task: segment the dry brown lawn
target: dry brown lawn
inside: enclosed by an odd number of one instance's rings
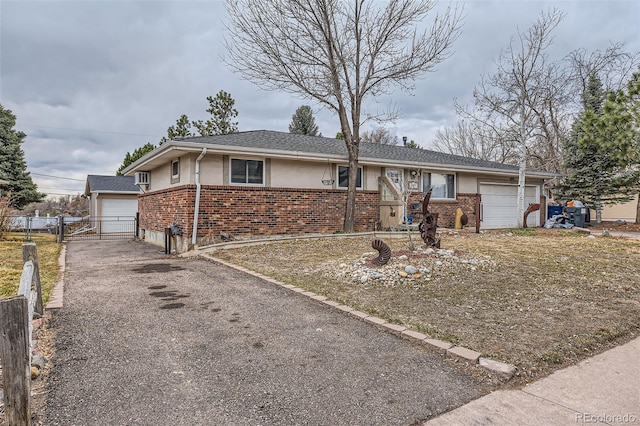
[[[9,297],[17,295],[20,279],[23,267],[22,250],[22,244],[25,244],[24,234],[18,233],[5,235],[5,239],[0,240],[0,298]],[[35,242],[37,246],[43,298],[44,303],[47,303],[52,289],[57,279],[59,270],[58,260],[61,249],[61,244],[56,243],[56,236],[48,234],[32,234],[32,242]]]
[[[372,237],[361,236],[280,242],[215,251],[212,255],[327,297],[441,339],[479,351],[484,356],[516,365],[520,381],[529,381],[633,338],[640,333],[640,241],[602,237],[596,238],[561,230],[530,229],[508,232],[443,234],[442,248],[455,250],[456,259],[483,259],[488,261],[476,267],[456,261],[446,261],[433,255],[417,254],[408,251],[409,240],[384,238],[395,254],[386,268],[399,271],[409,264],[430,272],[418,278],[399,278],[391,283],[373,279],[363,282],[349,273],[365,259],[375,257],[370,246]],[[404,253],[410,255],[408,260],[399,260],[397,256]],[[415,233],[412,241],[422,243]],[[366,262],[374,273],[377,268]]]

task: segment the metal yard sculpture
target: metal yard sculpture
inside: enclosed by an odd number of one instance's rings
[[[379,252],[379,256],[373,260],[374,265],[382,266],[386,264],[389,260],[391,256],[391,251],[388,245],[381,240],[372,240],[371,247]]]
[[[527,219],[529,215],[530,214],[540,209],[541,205],[538,203],[530,203],[528,207],[524,213],[523,220],[523,228],[527,228]]]
[[[428,204],[432,193],[432,189],[429,189],[424,198],[422,205],[422,210],[423,218],[418,228],[420,232],[421,237],[425,243],[426,247],[440,248],[440,240],[437,236],[437,225],[438,213],[430,213],[428,210]]]

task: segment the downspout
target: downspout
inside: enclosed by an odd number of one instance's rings
[[[200,174],[200,162],[206,153],[208,148],[204,147],[202,151],[196,160],[195,167],[195,175],[196,191],[195,206],[193,223],[192,236],[192,245],[195,247],[197,240],[198,218],[199,214],[200,196],[201,191]]]

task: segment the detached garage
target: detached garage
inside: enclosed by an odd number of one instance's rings
[[[482,229],[517,228],[517,196],[518,188],[517,184],[483,182],[479,184],[479,192],[481,197],[480,214],[480,225]],[[524,206],[525,210],[531,204],[540,203],[540,187],[532,185],[525,187],[525,201]],[[527,227],[536,227],[541,225],[540,218],[540,210],[529,214],[527,221]]]
[[[123,231],[121,222],[130,222],[134,220],[138,211],[138,199],[139,189],[134,182],[134,177],[114,176],[88,175],[86,184],[85,195],[90,196],[90,216],[96,227],[95,232],[102,234],[114,233]]]

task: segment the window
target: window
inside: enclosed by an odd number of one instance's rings
[[[338,188],[348,188],[348,178],[349,166],[338,166]],[[356,188],[362,189],[362,167],[359,167],[358,169],[356,181]]]
[[[174,183],[179,182],[180,174],[180,159],[176,159],[171,162],[171,183]]]
[[[431,188],[433,188],[431,198],[434,199],[455,199],[455,174],[425,173],[423,173],[423,190],[425,193]]]
[[[399,191],[403,191],[404,187],[403,170],[399,169],[386,169],[385,173],[388,178],[394,183],[396,187]]]
[[[236,184],[255,184],[262,185],[264,182],[264,162],[260,160],[231,159],[231,183]]]

